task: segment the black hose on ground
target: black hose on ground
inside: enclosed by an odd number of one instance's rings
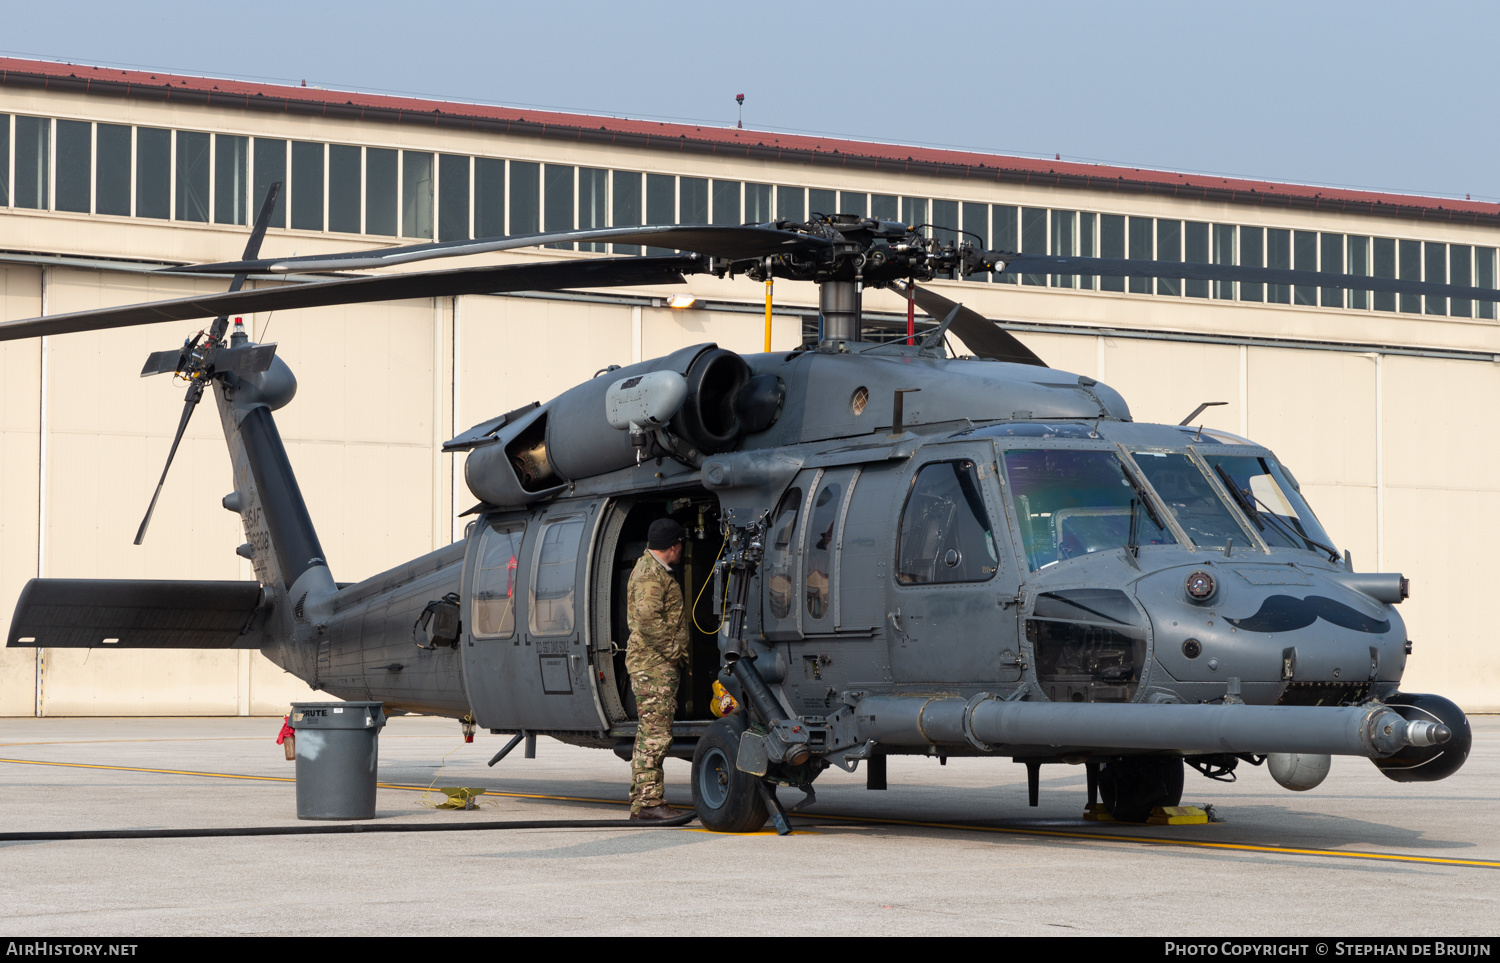
[[[187,829],[91,830],[20,832],[0,833],[0,842],[76,840],[141,839],[264,836],[324,835],[368,833],[474,831],[513,829],[639,829],[672,828],[685,825],[697,817],[695,810],[665,820],[643,821],[594,819],[590,820],[528,820],[430,824],[389,824],[371,823]]]

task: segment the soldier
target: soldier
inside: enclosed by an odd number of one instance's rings
[[[631,819],[660,820],[676,815],[665,805],[662,763],[671,742],[676,697],[681,667],[688,657],[689,639],[683,593],[670,567],[682,560],[684,531],[677,522],[665,518],[654,521],[648,530],[648,550],[641,555],[629,579],[627,594],[627,615],[630,631],[625,662],[636,698],[638,727],[632,762]]]

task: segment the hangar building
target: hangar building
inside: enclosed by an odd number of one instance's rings
[[[153,274],[161,266],[238,258],[266,185],[286,182],[264,253],[286,255],[566,228],[651,223],[738,223],[843,210],[964,231],[991,248],[1339,271],[1495,287],[1500,205],[680,124],[658,123],[0,58],[0,317],[13,319],[220,290],[223,279]],[[1500,660],[1484,611],[1500,530],[1500,446],[1487,418],[1500,392],[1500,332],[1493,303],[1271,285],[1003,274],[932,286],[1007,326],[1051,365],[1108,382],[1126,395],[1138,420],[1174,423],[1208,400],[1204,423],[1266,442],[1294,469],[1326,528],[1362,571],[1404,571],[1414,587],[1402,610],[1415,643],[1405,687],[1446,694],[1469,710],[1500,710]],[[708,340],[743,352],[761,349],[761,285],[692,277],[698,310],[671,311],[659,290],[454,297],[246,317],[256,340],[274,341],[300,378],[300,396],[277,417],[335,578],[353,582],[455,539],[473,500],[441,442],[487,417],[552,395],[600,370]],[[0,344],[0,630],[29,577],[249,579],[238,519],[218,506],[231,477],[215,419],[194,419],[142,548],[131,544],[177,424],[182,389],[137,375],[148,352],[178,345],[193,325],[167,324]],[[308,688],[252,651],[49,650],[0,649],[0,715],[279,714]],[[817,324],[816,290],[785,282],[776,286],[775,348],[792,348]],[[584,248],[499,253],[497,262],[641,253],[637,248]],[[869,292],[864,305],[877,322],[900,323],[904,304],[890,292]]]

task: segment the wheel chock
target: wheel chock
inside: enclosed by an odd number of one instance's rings
[[[1103,803],[1091,803],[1086,806],[1083,818],[1087,821],[1114,822],[1114,817],[1109,814]]]
[[[1201,825],[1209,823],[1209,816],[1204,809],[1194,806],[1176,806],[1172,807],[1158,807],[1153,810],[1147,821],[1147,825]]]

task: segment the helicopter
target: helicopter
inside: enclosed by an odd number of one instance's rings
[[[1316,787],[1336,755],[1367,757],[1393,781],[1442,780],[1463,766],[1472,740],[1466,715],[1448,698],[1399,690],[1411,644],[1396,606],[1410,593],[1404,575],[1360,572],[1332,544],[1290,470],[1265,446],[1220,430],[1134,422],[1124,396],[1097,380],[1053,369],[1005,329],[920,283],[1003,271],[1298,284],[1487,300],[1494,291],[1432,282],[1241,266],[1027,254],[981,249],[957,233],[844,213],[737,226],[664,225],[576,230],[277,259],[259,256],[279,184],[270,188],[241,260],[171,268],[232,277],[228,292],[0,323],[0,341],[172,320],[215,319],[193,339],[148,357],[141,375],[175,374],[189,383],[179,426],[135,543],[141,543],[190,416],[211,393],[231,458],[232,488],[221,504],[241,519],[256,581],[32,579],[18,600],[8,646],[253,648],[323,693],[452,718],[514,738],[489,763],[540,735],[629,757],[636,712],[624,664],[625,587],[652,520],[670,516],[688,532],[681,574],[693,621],[670,754],[691,761],[691,796],[702,824],[717,831],[752,832],[815,800],[814,780],[834,765],[884,790],[888,755],[999,757],[1026,764],[1033,807],[1042,765],[1084,765],[1090,803],[1133,823],[1181,800],[1186,767],[1229,781],[1240,764],[1262,765],[1288,790]],[[274,421],[298,384],[273,344],[255,344],[231,315],[407,298],[680,283],[692,273],[766,281],[783,280],[817,285],[821,333],[792,351],[743,355],[708,342],[598,375],[553,397],[487,419],[444,443],[444,452],[466,452],[465,481],[477,501],[460,540],[354,584],[336,583]],[[249,276],[347,272],[573,241],[643,245],[678,253],[350,276],[245,292]],[[894,340],[867,340],[861,309],[864,290],[893,289],[938,323]],[[798,788],[805,798],[785,807],[777,789]],[[972,353],[953,355],[949,332]]]

